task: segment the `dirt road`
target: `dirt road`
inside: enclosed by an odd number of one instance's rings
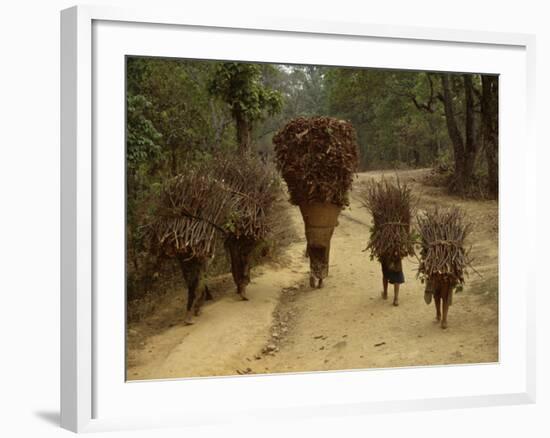
[[[422,182],[428,170],[399,171],[400,180],[409,182],[421,199],[420,208],[435,204],[462,206],[475,226],[472,237],[474,265],[483,277],[471,275],[463,292],[457,294],[449,311],[449,329],[443,330],[434,322],[435,310],[423,302],[423,286],[416,278],[416,259],[404,260],[405,283],[401,288],[399,308],[391,305],[391,297],[386,301],[381,298],[381,273],[379,264],[362,251],[366,245],[371,217],[353,197],[350,208],[342,212],[332,240],[330,272],[323,289],[310,289],[308,280],[309,264],[304,255],[305,237],[290,245],[278,264],[269,264],[254,269],[248,302],[238,301],[230,276],[223,276],[212,282],[216,299],[206,305],[195,326],[184,326],[184,288],[166,296],[158,311],[143,321],[128,327],[128,380],[261,373],[353,369],[442,364],[496,362],[498,357],[498,204],[494,201],[467,201],[450,197],[440,188],[426,186]],[[291,225],[303,237],[303,224],[298,208],[294,206]],[[381,172],[360,173],[353,187],[358,187],[370,178],[380,178]]]

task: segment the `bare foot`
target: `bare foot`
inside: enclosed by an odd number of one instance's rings
[[[441,327],[442,329],[446,329],[447,327],[447,323],[446,321],[442,321],[441,323]]]
[[[386,300],[388,297],[388,296],[387,292],[382,292],[381,295],[382,299]]]
[[[323,287],[323,279],[319,279],[318,286],[319,289]]]
[[[244,284],[237,286],[237,293],[240,297],[242,301],[248,301],[248,298],[246,294],[246,285]]]
[[[193,317],[192,318],[192,313],[190,310],[186,315],[184,320],[184,324],[186,325],[190,325],[194,324]]]
[[[310,286],[311,288],[315,288],[316,286],[316,280],[314,276],[310,275]]]
[[[399,306],[399,304],[398,300],[394,300],[393,302],[393,306],[397,306],[395,307]]]
[[[240,297],[242,301],[249,301],[249,299],[246,295],[245,293],[238,293],[238,294]]]

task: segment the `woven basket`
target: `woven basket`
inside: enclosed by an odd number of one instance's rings
[[[319,279],[325,278],[328,274],[330,247],[330,242],[335,228],[338,224],[338,216],[342,208],[332,203],[307,203],[300,205],[300,209],[305,225],[305,232],[310,260],[311,275]]]
[[[330,242],[334,229],[338,224],[338,218],[341,208],[331,203],[310,203],[300,205],[300,210],[304,221],[306,238],[309,245],[313,246],[330,247]]]

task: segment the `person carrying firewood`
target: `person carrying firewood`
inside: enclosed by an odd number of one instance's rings
[[[383,281],[383,288],[382,297],[385,301],[388,297],[388,283],[393,285],[394,293],[393,306],[399,306],[399,291],[400,285],[404,283],[405,281],[402,265],[402,260],[397,256],[387,256],[382,257],[380,261],[382,269]]]
[[[410,188],[405,184],[401,184],[398,179],[395,184],[385,179],[379,181],[370,181],[360,193],[359,200],[369,211],[373,218],[373,224],[370,229],[369,241],[366,250],[370,250],[371,260],[376,258],[381,263],[383,288],[382,295],[383,300],[388,298],[388,284],[392,284],[394,288],[393,306],[398,306],[400,286],[405,282],[402,264],[403,258],[414,254],[414,240],[410,228],[414,200]]]
[[[446,330],[448,310],[453,300],[453,293],[462,289],[469,268],[475,271],[471,265],[469,254],[465,242],[471,231],[472,224],[467,222],[465,213],[457,207],[451,208],[435,208],[427,210],[417,217],[418,229],[420,237],[420,262],[417,275],[426,283],[424,298],[426,304],[430,304],[433,296],[436,309],[436,321],[440,322],[442,328]]]
[[[323,288],[324,280],[328,275],[331,241],[341,211],[349,205],[349,194],[358,164],[359,152],[355,130],[350,122],[329,117],[299,117],[289,121],[273,138],[277,166],[286,182],[292,204],[299,206],[305,227],[305,235],[307,243],[306,253],[310,261],[310,287],[315,288]]]
[[[232,199],[229,193],[218,189],[218,182],[209,175],[209,169],[205,166],[188,166],[185,171],[164,182],[160,193],[152,203],[151,215],[147,217],[147,222],[141,228],[146,245],[151,253],[162,259],[172,258],[178,261],[187,289],[187,301],[184,319],[186,325],[194,324],[194,318],[200,314],[203,303],[210,294],[206,285],[206,276],[209,265],[214,255],[216,242],[219,234],[216,223],[222,222],[227,215],[227,210]]]

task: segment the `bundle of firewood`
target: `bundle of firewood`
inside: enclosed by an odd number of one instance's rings
[[[226,235],[232,235],[236,238],[246,237],[255,240],[262,240],[269,231],[269,218],[270,210],[280,193],[280,181],[272,165],[266,164],[251,154],[247,153],[238,157],[218,157],[214,165],[213,175],[218,181],[220,190],[226,193],[231,197],[229,210],[224,222],[219,224],[223,229]]]
[[[370,251],[371,257],[380,260],[386,257],[403,258],[414,254],[414,237],[411,231],[411,222],[416,202],[409,187],[398,180],[395,184],[384,178],[380,181],[370,181],[358,195],[358,199],[368,210],[373,218],[373,224],[370,229],[370,236],[366,250]]]
[[[466,223],[463,211],[456,207],[443,209],[437,207],[420,214],[417,218],[421,249],[420,253],[421,259],[418,270],[419,276],[423,279],[443,278],[454,284],[464,284],[464,276],[468,273],[467,269],[470,265],[470,260],[468,252],[465,248],[465,241],[471,230],[471,223]]]
[[[232,197],[228,191],[220,190],[218,180],[208,175],[206,168],[189,168],[183,173],[167,181],[164,185],[154,209],[152,221],[145,225],[142,229],[151,250],[159,254],[170,256],[183,254],[190,258],[209,257],[213,254],[217,229],[221,231],[219,224],[225,220]]]
[[[315,202],[331,203],[341,207],[349,204],[348,192],[352,184],[353,175],[357,168],[358,162],[358,148],[355,130],[349,122],[328,117],[320,117],[308,118],[300,117],[292,120],[274,136],[273,141],[275,148],[277,166],[286,182],[290,193],[291,202],[296,205]]]

